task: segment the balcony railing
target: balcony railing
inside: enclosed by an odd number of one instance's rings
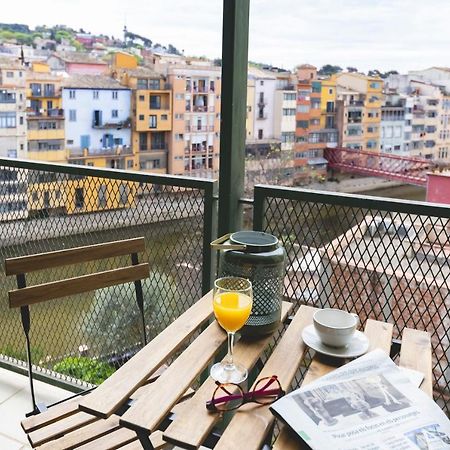
[[[20,210],[11,209],[0,213],[0,227],[2,238],[0,246],[1,261],[8,257],[141,236],[145,236],[147,252],[142,259],[151,262],[151,278],[143,286],[146,309],[151,325],[147,330],[149,340],[162,330],[211,287],[211,252],[209,244],[214,237],[212,228],[216,182],[186,177],[175,177],[117,170],[99,169],[76,165],[59,165],[7,159],[0,159],[0,173],[3,180],[11,178],[19,180],[25,188]],[[135,334],[133,326],[135,306],[132,289],[127,287],[117,290],[99,291],[96,295],[62,299],[57,302],[49,302],[45,309],[33,308],[32,315],[33,345],[31,350],[37,367],[38,377],[53,376],[52,382],[83,384],[67,375],[57,375],[52,372],[55,365],[69,357],[82,355],[103,361],[117,367],[142,346],[140,332]],[[11,277],[6,278],[2,269],[0,274],[3,300],[0,304],[0,358],[2,365],[25,366],[22,337],[18,330],[18,317],[7,309],[7,291],[15,287],[15,280]],[[127,325],[117,327],[110,313],[114,309],[122,315]],[[61,277],[70,277],[72,273],[70,266],[65,266]],[[11,202],[17,202],[16,195],[11,195]],[[104,270],[113,262],[106,260]],[[51,272],[42,275],[52,278]]]
[[[62,109],[57,108],[49,109],[45,112],[45,110],[36,110],[31,108],[27,108],[27,118],[44,118],[49,117],[57,119],[63,119],[64,117],[64,110]]]
[[[208,107],[206,106],[193,106],[193,111],[196,112],[208,112]]]
[[[433,352],[434,398],[446,413],[450,415],[450,352],[449,348],[450,312],[446,305],[450,287],[450,270],[448,264],[450,229],[450,207],[410,201],[395,200],[267,186],[256,186],[254,197],[254,229],[266,231],[279,237],[284,244],[288,257],[283,294],[292,301],[296,310],[302,303],[317,307],[332,307],[345,309],[358,314],[363,326],[368,318],[376,319],[393,323],[395,338],[399,338],[405,327],[425,330],[431,333]],[[391,351],[395,354],[399,347],[394,343]]]
[[[128,118],[125,120],[113,122],[103,122],[99,120],[94,119],[92,122],[92,128],[97,129],[113,129],[130,128],[131,126],[131,120],[132,119]]]
[[[96,148],[98,149],[90,148],[84,148],[78,147],[69,149],[69,158],[86,157],[84,158],[103,156],[122,156],[129,155],[133,154],[131,147],[126,145],[117,145],[117,146],[105,148]]]
[[[287,252],[287,266],[284,281],[284,296],[292,301],[295,311],[302,303],[317,307],[336,307],[358,313],[363,326],[368,319],[378,319],[392,323],[396,340],[405,327],[426,330],[431,333],[433,350],[434,397],[446,413],[450,415],[450,352],[449,348],[450,312],[446,304],[450,287],[450,269],[448,265],[450,250],[450,207],[414,202],[268,186],[255,186],[253,201],[246,200],[247,209],[253,205],[253,229],[269,232],[279,237]],[[78,166],[67,166],[1,159],[0,168],[26,184],[26,202],[21,203],[24,209],[0,220],[2,243],[0,249],[2,258],[146,234],[148,253],[145,258],[153,261],[154,277],[147,288],[152,294],[148,313],[153,325],[148,331],[150,339],[209,288],[212,272],[209,243],[213,237],[215,182],[188,178],[150,175],[137,172],[110,171]],[[34,350],[41,374],[51,371],[55,364],[69,356],[86,355],[118,366],[142,345],[138,336],[134,336],[130,327],[112,329],[108,321],[112,297],[117,296],[128,305],[122,312],[127,318],[134,300],[128,290],[56,302],[49,309],[37,310],[33,319]],[[17,316],[7,313],[5,297],[0,322],[0,345],[3,361],[25,365],[21,359],[22,341],[16,332]],[[187,167],[192,174],[208,170],[207,161]],[[14,280],[2,278],[4,294],[14,287]],[[398,353],[398,342],[392,343],[392,355]]]

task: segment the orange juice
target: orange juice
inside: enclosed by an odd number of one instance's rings
[[[235,332],[244,326],[251,312],[252,302],[251,298],[244,294],[236,292],[225,292],[214,296],[213,306],[214,312],[216,318],[223,329],[229,332]]]

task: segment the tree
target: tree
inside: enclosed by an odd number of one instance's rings
[[[216,66],[221,67],[222,65],[222,59],[220,58],[215,58],[213,61],[214,66]]]
[[[126,352],[127,350],[143,343],[141,315],[136,302],[135,289],[133,283],[128,283],[123,285],[113,286],[96,291],[95,300],[88,315],[90,319],[84,326],[84,330],[88,344],[93,356],[111,355],[118,352]],[[148,341],[158,334],[165,326],[162,319],[173,318],[177,303],[181,297],[173,279],[163,273],[151,272],[150,277],[142,280],[144,304],[144,313],[146,324],[146,333]]]
[[[350,66],[346,68],[348,72],[353,73],[357,73],[358,71],[359,70],[355,67],[352,67]]]
[[[330,76],[336,73],[342,72],[342,68],[340,66],[327,64],[323,66],[322,67],[317,73],[320,75],[325,76]]]
[[[381,76],[381,72],[377,69],[372,69],[374,70],[369,70],[367,75],[370,77],[379,77]]]

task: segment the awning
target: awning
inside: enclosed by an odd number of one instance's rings
[[[307,164],[310,165],[317,165],[328,164],[328,162],[325,158],[319,157],[317,158],[313,158],[308,160]]]

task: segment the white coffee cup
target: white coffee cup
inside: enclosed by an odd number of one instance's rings
[[[328,308],[317,311],[313,317],[313,321],[315,329],[319,337],[323,344],[333,347],[342,347],[348,345],[352,338],[356,330],[359,320],[358,315],[341,310]]]

